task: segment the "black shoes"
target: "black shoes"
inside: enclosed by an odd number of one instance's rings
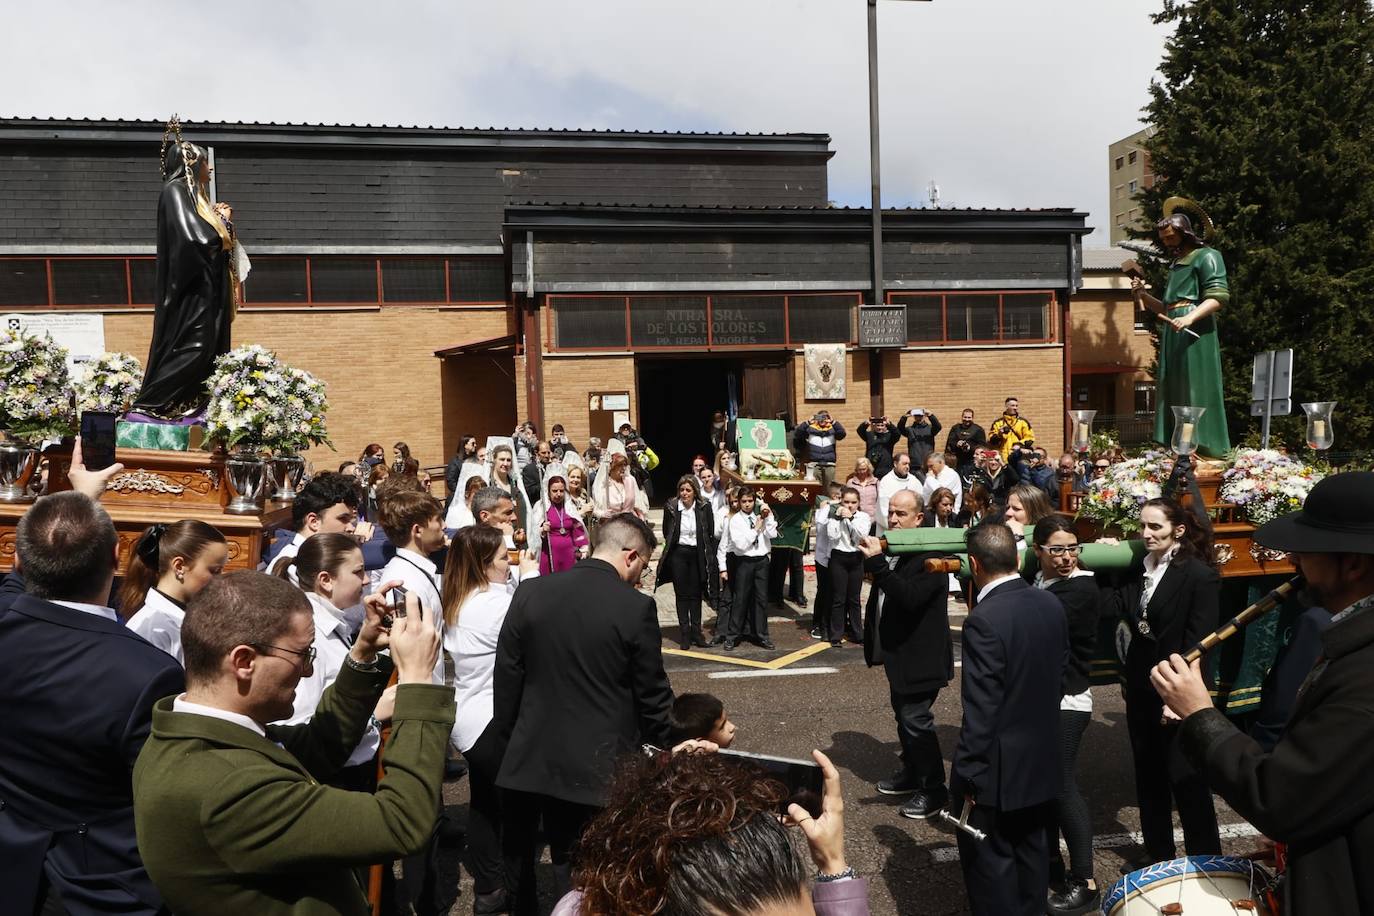
[[[890,779],[879,781],[875,788],[880,794],[892,796],[897,795],[910,795],[921,790],[920,782],[911,777],[904,771],[899,771]]]
[[[710,647],[720,646],[724,644],[728,641],[725,636],[717,634],[706,644]]]
[[[1119,874],[1124,875],[1143,869],[1159,861],[1168,861],[1172,856],[1165,859],[1156,859],[1152,858],[1146,853],[1139,853],[1125,859],[1118,868]]]
[[[916,792],[909,801],[902,805],[898,812],[901,816],[913,819],[925,820],[935,816],[948,802],[949,798],[947,789],[940,787],[935,789],[924,789]]]
[[[723,640],[723,649],[726,651],[732,651],[736,648],[737,642],[734,638],[727,638]]]
[[[708,647],[709,644],[701,630],[697,628],[693,630],[690,639],[690,645],[698,647]]]
[[[485,894],[475,894],[473,912],[475,916],[499,916],[499,914],[508,914],[512,912],[513,904],[505,890],[500,890]]]
[[[829,647],[838,649],[842,647],[842,642],[839,640],[832,640]]]
[[[762,637],[756,640],[756,644],[760,647],[766,650],[773,650],[777,648],[774,643],[769,637]]]
[[[819,627],[813,627],[810,631],[810,637],[814,640],[819,640],[823,638],[822,632]]]
[[[1053,914],[1063,914],[1063,916],[1079,916],[1097,909],[1100,901],[1100,893],[1098,889],[1089,887],[1086,880],[1070,876],[1062,893],[1051,893],[1048,899],[1048,913]]]

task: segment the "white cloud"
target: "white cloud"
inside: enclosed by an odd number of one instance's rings
[[[867,204],[868,167],[865,0],[534,0],[362,3],[351,0],[250,0],[228,5],[146,0],[116,4],[78,1],[13,9],[0,48],[0,105],[6,115],[164,118],[174,110],[191,119],[409,124],[829,132],[834,138],[830,196],[851,205]],[[931,177],[941,185],[945,202],[961,206],[1068,206],[1091,211],[1091,225],[1106,226],[1106,144],[1136,130],[1165,34],[1148,21],[1156,0],[935,0],[929,3],[879,0],[884,199],[889,206],[919,202]]]

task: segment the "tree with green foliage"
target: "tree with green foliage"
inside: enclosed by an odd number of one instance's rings
[[[1369,0],[1165,0],[1155,22],[1175,24],[1146,112],[1156,131],[1145,143],[1156,179],[1138,196],[1150,225],[1161,216],[1163,200],[1177,194],[1200,202],[1217,226],[1207,243],[1221,251],[1228,265],[1232,300],[1217,314],[1232,442],[1243,442],[1256,422],[1249,415],[1251,365],[1255,352],[1292,347],[1294,351],[1294,416],[1273,422],[1277,441],[1299,446],[1303,429],[1300,401],[1337,400],[1337,451],[1374,447],[1374,18]]]

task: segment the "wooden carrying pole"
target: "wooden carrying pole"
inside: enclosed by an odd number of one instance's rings
[[[1217,630],[1205,636],[1186,653],[1185,660],[1190,663],[1196,660],[1222,642],[1234,635],[1247,624],[1278,606],[1305,584],[1302,576],[1296,576],[1277,587],[1254,604],[1246,608]]]

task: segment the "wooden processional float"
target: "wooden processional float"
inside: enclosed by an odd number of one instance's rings
[[[894,556],[929,553],[946,554],[925,560],[925,572],[943,574],[949,573],[966,578],[971,576],[966,549],[966,529],[890,529],[881,540],[885,553]],[[1295,575],[1237,614],[1215,631],[1205,636],[1185,654],[1186,661],[1192,662],[1241,630],[1245,625],[1278,607],[1303,586],[1303,577]],[[1143,541],[1134,539],[1114,543],[1082,542],[1078,561],[1083,568],[1093,572],[1122,572],[1128,570],[1142,558],[1146,552]],[[1038,565],[1034,550],[1022,551],[1021,573],[1033,573]],[[1030,544],[1034,526],[1026,525],[1023,531],[1026,545]]]

